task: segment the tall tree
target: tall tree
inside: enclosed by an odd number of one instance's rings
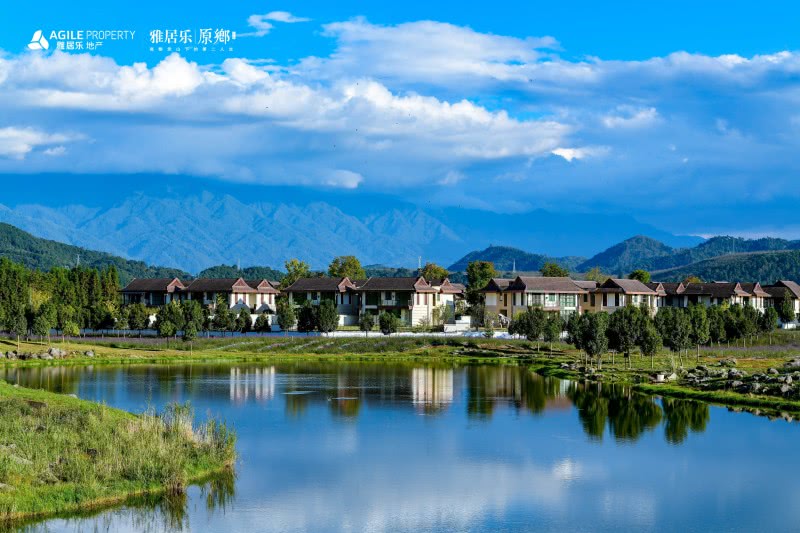
[[[267,313],[261,313],[256,319],[254,326],[254,330],[261,333],[267,332],[271,332],[271,328],[270,317]]]
[[[609,316],[607,313],[599,312],[601,313],[586,313],[582,316],[585,323],[582,329],[582,336],[581,345],[588,357],[596,359],[598,363],[598,367],[602,365],[602,355],[606,353],[608,349],[608,339],[607,335]]]
[[[307,299],[300,308],[298,313],[297,324],[297,331],[308,333],[317,330],[317,313],[315,309]]]
[[[438,280],[446,278],[449,274],[448,270],[434,263],[429,262],[424,265],[419,274],[429,281],[432,280]]]
[[[364,312],[359,320],[359,329],[365,333],[365,337],[367,337],[369,332],[374,328],[375,324],[375,319],[374,315]]]
[[[628,279],[637,280],[645,284],[651,282],[651,276],[649,272],[645,270],[641,269],[636,269],[628,274]]]
[[[279,326],[283,332],[287,332],[293,328],[294,328],[297,321],[296,314],[293,307],[285,297],[282,297],[277,300],[276,307],[277,321]]]
[[[225,332],[234,328],[234,318],[228,305],[228,301],[224,296],[219,295],[214,310],[213,327],[218,331],[222,332],[223,336]]]
[[[646,315],[643,315],[639,308],[629,305],[616,311],[609,316],[608,327],[609,347],[623,354],[626,361],[630,368],[631,358],[631,353],[638,345],[642,331],[643,324]]]
[[[379,315],[378,319],[380,331],[385,335],[389,335],[398,331],[399,325],[399,318],[395,314],[388,312],[384,311]]]
[[[774,307],[767,307],[761,315],[759,319],[759,330],[761,333],[765,333],[769,335],[769,341],[772,345],[772,334],[779,325],[778,320],[779,320],[778,313]]]
[[[788,297],[789,292],[787,288],[786,294],[782,300],[780,300],[780,304],[778,305],[777,310],[779,317],[782,323],[787,324],[794,322],[797,318],[794,309],[794,301]]]
[[[654,356],[658,353],[662,346],[662,339],[653,322],[648,316],[644,321],[639,341],[639,347],[643,356],[650,358],[651,366],[651,370],[654,366]]]
[[[467,269],[467,277],[468,281],[467,290],[467,299],[471,306],[484,302],[479,291],[485,287],[493,277],[498,277],[493,262],[483,261],[473,261],[468,264]]]
[[[560,340],[561,335],[564,328],[564,322],[559,313],[552,312],[554,313],[548,313],[547,319],[545,322],[543,330],[543,337],[545,341],[549,343],[549,350],[551,357],[553,352],[553,343]]]
[[[338,312],[336,306],[332,300],[327,299],[322,301],[319,307],[318,314],[318,328],[321,333],[329,333],[336,330],[338,328],[339,318]]]
[[[552,262],[546,262],[541,269],[541,275],[544,277],[569,277],[569,271],[556,263]]]
[[[302,278],[311,277],[310,268],[306,262],[294,258],[285,262],[286,275],[281,279],[281,288],[285,288],[291,285],[297,280]]]
[[[711,339],[710,323],[705,305],[701,304],[693,304],[688,309],[691,326],[691,341],[696,347],[698,361],[700,356],[700,345],[706,345]]]
[[[352,280],[357,279],[363,279],[367,277],[365,272],[359,260],[355,256],[350,255],[346,256],[340,256],[333,259],[328,268],[328,275],[331,277],[347,277]]]
[[[149,326],[150,319],[148,309],[141,303],[136,303],[128,305],[128,320],[130,329],[139,331],[139,335],[141,336],[142,330],[147,329]]]
[[[718,305],[713,305],[707,309],[707,314],[709,325],[709,339],[712,343],[716,343],[718,344],[726,340],[726,330],[725,326],[726,314],[726,309]]]

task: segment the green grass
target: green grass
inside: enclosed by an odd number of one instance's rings
[[[235,437],[222,424],[212,421],[199,427],[192,427],[192,412],[187,406],[171,406],[160,416],[148,413],[139,416],[102,405],[58,394],[16,387],[0,382],[0,521],[9,522],[28,518],[79,511],[122,501],[131,496],[152,493],[182,493],[188,484],[233,465]]]

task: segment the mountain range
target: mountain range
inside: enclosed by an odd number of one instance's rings
[[[635,220],[625,215],[611,216],[537,210],[525,213],[506,214],[460,208],[421,208],[413,204],[377,198],[354,205],[337,196],[299,206],[277,196],[266,201],[256,197],[243,201],[233,196],[206,193],[155,196],[138,193],[104,208],[80,205],[48,206],[38,204],[0,205],[0,221],[14,225],[39,237],[96,250],[153,264],[170,265],[195,274],[211,266],[232,264],[269,266],[280,269],[288,258],[304,259],[315,269],[325,269],[332,258],[341,255],[356,255],[365,264],[379,264],[415,268],[419,260],[449,265],[466,251],[488,245],[509,245],[550,255],[565,256],[577,250],[594,253],[636,232],[648,234],[673,246],[692,246],[703,240],[697,237],[676,236]]]

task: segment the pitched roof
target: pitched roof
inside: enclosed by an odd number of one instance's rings
[[[597,288],[599,284],[597,281],[587,280],[574,280],[574,283],[580,287],[587,290],[593,290]]]
[[[549,277],[519,276],[509,286],[507,290],[512,291],[564,293],[585,293],[587,290],[579,286],[570,277]]]
[[[761,285],[757,282],[753,283],[747,282],[749,283],[742,283],[740,284],[743,290],[747,292],[751,295],[758,297],[768,297],[771,295],[762,289]]]
[[[800,285],[793,281],[784,280],[780,280],[775,282],[775,286],[781,287],[781,286],[786,288],[793,294],[795,298],[800,298]]]
[[[272,294],[277,294],[281,291],[277,290],[270,280],[262,279],[260,280],[244,280],[248,285],[256,290],[261,293]]]
[[[189,292],[256,292],[256,290],[252,287],[242,278],[199,278],[191,282],[185,289]]]
[[[682,294],[691,295],[697,295],[708,296],[718,298],[728,298],[736,296],[749,296],[749,293],[744,290],[739,283],[729,282],[714,282],[710,283],[687,283]]]
[[[431,283],[432,286],[437,287],[437,285],[442,294],[459,294],[463,293],[465,289],[463,285],[451,283],[448,278],[444,278],[439,284]]]
[[[666,292],[664,288],[662,283],[658,282],[649,282],[644,285],[656,292],[657,296],[666,296]]]
[[[288,292],[319,291],[326,292],[344,292],[349,288],[355,288],[355,285],[347,278],[317,277],[315,278],[300,278],[283,291]]]
[[[181,289],[186,288],[178,278],[137,278],[132,280],[122,289],[122,292],[174,292],[175,289]]]
[[[371,277],[358,287],[358,290],[367,291],[389,290],[402,291],[431,292],[437,291],[421,277]]]
[[[614,279],[610,278],[601,285],[599,289],[602,292],[620,292],[624,294],[656,294],[656,292],[638,280],[630,279]]]
[[[507,289],[514,280],[507,278],[493,278],[478,292],[501,292]]]

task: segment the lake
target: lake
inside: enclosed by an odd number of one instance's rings
[[[578,383],[539,376],[523,368],[508,366],[298,362],[283,364],[206,364],[155,366],[44,367],[0,370],[0,377],[12,383],[66,393],[136,412],[174,402],[192,402],[197,418],[218,417],[234,427],[238,436],[236,474],[190,489],[184,499],[148,498],[92,514],[53,519],[27,527],[37,531],[202,531],[228,533],[242,531],[623,531],[800,531],[800,482],[797,477],[800,425],[691,401],[662,399],[635,393],[626,387]]]

